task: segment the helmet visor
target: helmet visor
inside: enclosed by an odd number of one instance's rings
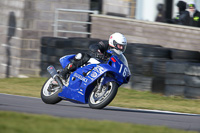
[[[120,44],[115,41],[113,41],[114,45],[116,49],[122,51],[120,52],[124,53],[126,49],[126,45]]]

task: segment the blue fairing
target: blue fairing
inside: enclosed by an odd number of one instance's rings
[[[130,77],[130,73],[129,68],[120,61],[117,56],[111,56],[110,60],[106,63],[97,65],[98,64],[91,64],[81,68],[79,68],[74,72],[70,75],[69,81],[69,85],[66,87],[67,86],[63,86],[63,91],[58,95],[64,99],[69,99],[82,103],[86,103],[88,102],[88,98],[91,92],[94,88],[95,87],[93,83],[95,83],[95,81],[105,73],[109,73],[112,74],[112,77],[105,77],[103,84],[113,81],[117,82],[119,85],[119,86],[124,83],[126,83],[128,82]],[[76,55],[68,55],[70,56],[66,56],[60,59],[61,64],[63,68],[70,62],[69,60],[73,58]]]
[[[68,55],[66,56],[65,56],[61,58],[60,59],[60,63],[63,68],[64,68],[69,64],[71,59],[75,57],[75,55]]]

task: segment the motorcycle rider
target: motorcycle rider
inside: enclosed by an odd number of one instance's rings
[[[101,41],[99,43],[95,44],[89,46],[90,51],[96,55],[96,58],[103,59],[107,58],[110,56],[107,54],[107,50],[109,49],[113,49],[115,52],[116,53],[120,55],[121,54],[125,52],[127,44],[127,41],[124,35],[120,33],[116,32],[117,33],[113,33],[110,37],[108,43],[105,43]],[[90,54],[86,53],[78,53],[71,61],[60,73],[61,77],[64,79],[66,79],[67,75],[74,71],[81,66],[88,62],[92,56]]]

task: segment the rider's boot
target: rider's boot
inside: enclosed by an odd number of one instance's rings
[[[71,72],[75,70],[76,68],[74,64],[73,63],[69,63],[60,73],[61,78],[65,80],[66,80],[70,73]]]

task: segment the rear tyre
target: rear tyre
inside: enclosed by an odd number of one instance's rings
[[[118,89],[118,84],[115,82],[108,82],[107,84],[102,87],[102,91],[100,92],[97,91],[97,89],[95,89],[91,92],[88,102],[90,107],[94,109],[101,109],[108,105],[114,98],[116,96]],[[94,87],[96,88],[99,86]]]
[[[60,86],[56,84],[52,84],[52,80],[53,82],[54,80],[53,78],[49,78],[45,83],[42,88],[41,91],[41,98],[44,103],[49,104],[55,104],[61,101],[62,99],[58,96],[58,92],[59,93],[63,90],[59,88],[61,87]]]

